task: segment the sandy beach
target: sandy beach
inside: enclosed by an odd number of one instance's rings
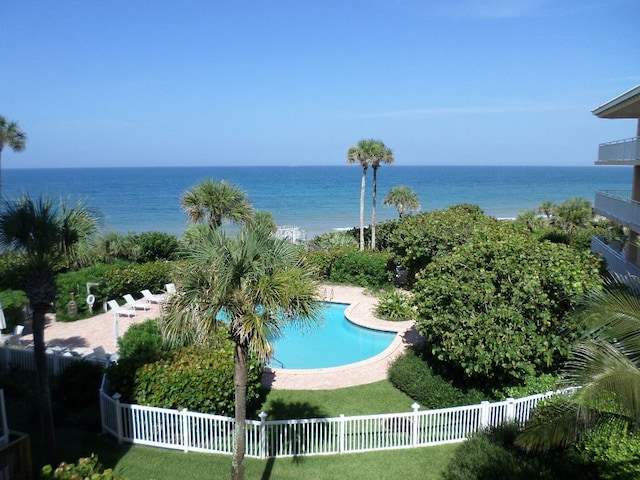
[[[319,299],[350,304],[344,313],[350,321],[365,327],[389,331],[398,332],[397,336],[390,346],[382,353],[364,361],[344,366],[324,369],[295,370],[289,369],[266,369],[263,380],[265,385],[278,389],[333,389],[375,382],[386,378],[389,364],[409,345],[419,341],[419,336],[415,330],[414,321],[400,322],[390,322],[376,318],[374,312],[377,299],[364,293],[364,288],[339,285],[323,285],[319,290]],[[47,347],[53,350],[73,350],[82,355],[94,354],[99,356],[112,355],[117,352],[116,336],[122,336],[130,326],[160,316],[160,307],[156,304],[150,304],[150,310],[137,310],[134,317],[116,316],[111,311],[102,313],[91,318],[68,323],[56,321],[54,315],[48,316],[45,328],[45,340]],[[28,324],[21,339],[21,344],[27,346],[34,340]]]

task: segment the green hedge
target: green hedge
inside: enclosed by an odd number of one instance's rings
[[[4,313],[8,331],[12,330],[14,326],[25,323],[23,308],[29,301],[24,291],[20,290],[5,290],[0,292],[0,299]]]
[[[163,408],[187,409],[198,412],[234,416],[235,394],[233,381],[234,359],[234,343],[225,339],[218,347],[206,348],[187,347],[162,354],[157,360],[142,364],[136,356],[120,360],[106,371],[113,389],[121,393],[126,401]],[[247,393],[248,411],[252,410],[251,403],[258,400],[261,386],[262,366],[258,361],[252,360],[249,367],[249,376]]]

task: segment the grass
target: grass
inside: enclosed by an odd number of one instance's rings
[[[255,412],[255,419],[260,410],[269,413],[268,419],[314,418],[321,417],[337,417],[343,414],[347,416],[405,412],[410,412],[413,400],[405,394],[393,386],[387,379],[376,383],[334,390],[272,390],[268,393],[265,401],[259,411]]]

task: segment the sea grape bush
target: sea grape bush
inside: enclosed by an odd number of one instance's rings
[[[0,299],[4,313],[7,326],[8,329],[12,329],[16,325],[24,323],[25,319],[24,316],[23,307],[30,302],[29,301],[24,291],[20,290],[8,290],[0,291]]]
[[[490,217],[485,217],[478,207],[466,205],[459,205],[443,210],[436,210],[416,215],[404,217],[401,221],[393,221],[394,230],[385,237],[385,246],[392,253],[395,263],[408,269],[408,282],[412,285],[415,275],[438,255],[451,251],[454,247],[465,243],[475,230],[487,224],[495,225],[497,229],[502,222]]]
[[[129,479],[114,475],[113,469],[104,467],[99,461],[97,455],[93,454],[88,457],[80,458],[76,464],[63,462],[59,464],[59,466],[54,469],[51,465],[47,465],[42,468],[40,474],[40,478],[45,480],[131,480]]]
[[[159,328],[157,319],[150,319],[141,323],[132,325],[127,330],[125,334],[118,341],[118,353],[120,358],[129,358],[138,355],[144,355],[150,357],[159,355],[163,349],[163,340],[161,332]]]
[[[161,260],[171,260],[177,252],[179,247],[179,243],[175,236],[167,234],[163,232],[144,232],[139,234],[135,237],[136,241],[140,248],[138,256],[134,259],[139,263],[144,263]]]
[[[105,299],[110,299],[119,298],[125,294],[133,294],[135,298],[140,296],[139,292],[144,289],[149,289],[153,292],[159,291],[164,289],[166,284],[173,281],[172,277],[176,266],[172,262],[164,261],[158,261],[141,264],[131,264],[124,266],[115,266],[104,271],[100,280],[104,288]]]
[[[521,383],[526,376],[553,371],[569,353],[572,344],[581,331],[582,325],[578,316],[573,314],[583,294],[589,290],[600,286],[599,259],[565,245],[538,241],[530,236],[513,233],[504,236],[498,229],[478,231],[447,255],[439,255],[418,274],[414,290],[419,315],[418,330],[427,340],[434,358],[461,370],[469,378],[490,387]]]

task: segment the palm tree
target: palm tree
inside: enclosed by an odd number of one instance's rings
[[[388,164],[394,164],[394,156],[392,150],[386,147],[382,141],[376,140],[374,142],[374,148],[371,159],[371,164],[373,171],[373,194],[372,213],[371,236],[371,248],[375,250],[376,246],[376,207],[377,195],[377,171],[381,164],[381,163]]]
[[[362,168],[361,193],[360,206],[360,250],[364,251],[364,204],[366,180],[366,171],[370,166],[374,169],[372,226],[372,248],[375,248],[375,222],[376,206],[377,184],[377,170],[380,166],[380,163],[393,163],[393,152],[385,146],[383,142],[373,139],[364,139],[359,141],[357,146],[350,147],[347,152],[347,163],[352,164],[359,163]]]
[[[392,187],[383,201],[384,205],[396,206],[400,219],[404,215],[405,211],[416,211],[420,210],[419,197],[410,187],[403,185],[399,185]]]
[[[39,408],[46,463],[56,464],[56,445],[44,337],[45,317],[56,297],[55,273],[64,266],[80,240],[94,233],[98,227],[93,212],[80,201],[72,205],[64,201],[55,201],[48,198],[32,199],[26,194],[19,198],[5,203],[5,207],[0,212],[0,247],[6,250],[23,253],[28,263],[29,273],[25,290],[33,312],[32,326],[34,345],[34,354],[39,397]]]
[[[1,156],[4,145],[8,145],[14,152],[24,151],[27,138],[26,134],[20,130],[19,125],[15,122],[8,121],[4,117],[0,115],[0,199],[2,192],[1,167]]]
[[[163,333],[172,345],[198,344],[207,346],[213,343],[220,331],[227,331],[235,344],[234,369],[235,408],[234,448],[232,463],[232,479],[244,479],[246,399],[249,354],[257,354],[265,360],[272,355],[273,350],[270,342],[281,334],[284,325],[294,323],[304,327],[318,321],[320,304],[316,300],[316,286],[311,270],[296,247],[287,241],[274,238],[263,223],[253,223],[243,227],[235,238],[228,237],[220,230],[203,229],[198,239],[192,239],[189,251],[184,253],[187,261],[177,278],[178,294],[173,296],[167,307],[168,313],[163,322]],[[224,312],[224,318],[220,319],[219,312]]]
[[[213,230],[219,228],[225,218],[237,223],[245,222],[253,216],[253,209],[247,198],[246,194],[238,187],[223,180],[218,182],[212,179],[206,179],[181,196],[181,206],[187,211],[189,222],[194,223],[206,222]]]
[[[588,326],[585,336],[573,349],[573,355],[564,367],[563,378],[560,386],[577,388],[576,392],[569,398],[542,409],[542,415],[535,415],[517,441],[522,446],[532,449],[548,449],[572,444],[585,432],[597,426],[602,419],[617,418],[636,430],[640,429],[640,279],[633,277],[618,277],[603,290],[594,291],[587,296],[585,314]]]

